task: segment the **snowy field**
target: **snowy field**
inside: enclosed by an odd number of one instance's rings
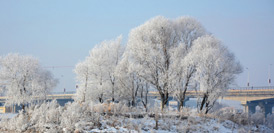
[[[159,129],[155,130],[155,124],[156,124],[154,119],[142,118],[144,119],[131,119],[127,120],[132,124],[123,123],[122,122],[125,120],[120,120],[122,124],[122,127],[117,126],[113,127],[107,125],[106,124],[104,129],[93,129],[87,132],[137,132],[135,133],[141,132],[148,133],[153,132],[162,133],[173,132],[171,133],[182,132],[188,132],[199,133],[203,132],[218,133],[244,133],[249,131],[254,132],[263,132],[272,133],[273,131],[271,129],[261,125],[257,127],[251,126],[241,126],[231,121],[227,120],[223,120],[213,119],[198,117],[189,117],[188,119],[184,120],[180,120],[172,118],[159,120]]]

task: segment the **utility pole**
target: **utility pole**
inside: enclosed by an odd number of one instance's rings
[[[268,75],[268,80],[269,88],[271,85],[271,70],[270,72],[271,66],[273,64],[269,64]]]
[[[250,75],[248,67],[246,67],[248,75],[247,78],[247,86],[246,91],[247,91],[249,89],[250,83]],[[248,114],[247,111],[248,113],[247,99],[247,92],[246,92],[245,99],[245,112],[246,112],[248,116]]]
[[[249,78],[249,70],[250,69],[246,68],[248,73],[247,84],[248,89],[250,84],[249,81],[250,81]]]
[[[245,99],[245,112],[247,113],[248,112],[247,99],[247,94],[246,92]],[[249,69],[246,67],[248,73],[247,82],[247,86],[246,90],[248,90],[249,86]]]

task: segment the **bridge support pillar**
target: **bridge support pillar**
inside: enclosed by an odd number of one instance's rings
[[[273,103],[270,103],[266,101],[253,101],[252,103],[248,103],[244,105],[245,107],[245,111],[246,113],[251,114],[256,113],[256,106],[258,106],[262,109],[261,110],[265,115],[266,118],[268,114],[272,114],[272,108],[274,105]]]
[[[249,114],[251,114],[255,113],[256,109],[256,106],[254,105],[245,105],[245,112]]]

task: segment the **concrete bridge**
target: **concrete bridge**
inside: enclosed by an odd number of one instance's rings
[[[232,90],[229,90],[227,94],[223,98],[223,99],[228,100],[240,101],[241,103],[245,108],[245,112],[250,113],[255,113],[256,109],[256,106],[259,106],[265,114],[266,117],[268,113],[269,114],[272,114],[272,109],[274,106],[274,86],[270,86],[272,87],[253,87],[245,88],[237,90],[236,89]]]
[[[263,99],[259,100],[247,101],[246,104],[242,104],[245,106],[245,111],[249,113],[255,113],[256,111],[256,106],[259,106],[265,114],[266,117],[268,114],[272,114],[273,110],[272,112],[272,108],[274,107],[274,98],[270,98],[268,99]]]

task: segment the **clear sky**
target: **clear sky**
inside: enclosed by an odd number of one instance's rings
[[[192,16],[202,23],[206,29],[222,41],[235,55],[245,69],[243,73],[238,76],[236,83],[239,86],[246,86],[247,82],[247,67],[250,74],[250,82],[251,86],[267,86],[269,64],[272,64],[271,69],[271,75],[274,83],[274,0],[209,0],[191,0],[186,1],[182,0],[140,0],[136,1],[120,0],[93,0],[83,0],[79,1],[65,0],[46,0],[42,1],[34,0],[0,0],[0,56],[12,52],[36,56],[45,67],[52,66],[67,66],[58,68],[49,68],[60,81],[56,91],[60,91],[64,88],[71,90],[75,90],[75,76],[73,72],[75,64],[84,59],[88,54],[89,50],[99,43],[104,40],[113,39],[122,33],[125,44],[130,30],[151,18],[160,15],[173,19],[182,16]]]

